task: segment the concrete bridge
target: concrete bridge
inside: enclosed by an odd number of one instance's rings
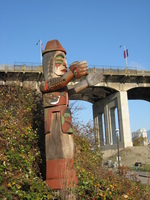
[[[92,67],[94,68],[89,68],[88,72],[91,73],[93,72],[96,73],[98,72],[103,73],[104,78],[103,82],[99,83],[96,85],[88,88],[76,94],[69,96],[70,100],[84,100],[93,103],[93,117],[96,130],[96,137],[100,146],[104,149],[113,149],[117,147],[117,139],[115,131],[116,129],[116,120],[118,120],[119,127],[120,133],[120,147],[124,148],[128,146],[132,146],[130,126],[129,116],[128,99],[138,99],[145,100],[150,102],[150,71],[136,70],[137,69],[98,68]],[[42,66],[36,66],[32,65],[28,66],[24,65],[0,65],[0,85],[8,85],[13,83],[17,83],[21,86],[25,85],[30,86],[39,90],[39,86],[44,79],[43,74]],[[85,78],[81,78],[78,82],[73,81],[68,85],[69,89],[73,88],[75,84],[83,80]]]

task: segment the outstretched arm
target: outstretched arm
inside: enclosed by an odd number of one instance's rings
[[[70,65],[70,70],[67,72],[61,77],[56,78],[52,78],[48,81],[46,81],[40,85],[40,91],[43,93],[51,92],[52,91],[56,91],[64,87],[74,78],[78,79],[82,77],[83,76],[87,75],[88,65],[86,61],[81,61],[83,62],[75,62]]]
[[[72,95],[81,91],[86,88],[90,86],[93,86],[103,81],[104,79],[103,74],[101,73],[92,73],[88,75],[87,75],[85,79],[82,81],[78,83],[74,86],[75,87],[69,90],[69,95]]]

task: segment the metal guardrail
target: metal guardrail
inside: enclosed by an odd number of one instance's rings
[[[16,72],[20,71],[21,73],[21,71],[32,72],[43,72],[43,69],[41,65],[32,65],[20,64],[8,65],[4,64],[0,64],[0,72],[4,71],[5,72],[7,71],[12,72]]]
[[[150,70],[148,71],[149,70],[145,71],[147,70],[142,70],[128,69],[130,68],[126,69],[120,69],[104,68],[89,68],[88,71],[89,73],[93,72],[97,73],[95,72],[103,73],[105,75],[127,75],[131,76],[129,75],[136,76],[150,76]]]
[[[95,72],[95,73],[98,72],[103,73],[105,75],[137,75],[142,76],[140,75],[146,76],[150,76],[150,70],[137,70],[136,67],[132,68],[120,67],[100,66],[100,65],[95,66],[89,65],[88,73]],[[0,72],[23,72],[21,71],[28,72],[38,72],[43,73],[43,69],[41,65],[35,65],[38,63],[18,63],[19,62],[13,64],[0,64]]]

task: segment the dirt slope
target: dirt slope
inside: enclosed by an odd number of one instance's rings
[[[128,147],[124,149],[120,150],[121,164],[126,166],[130,166],[135,165],[133,164],[137,161],[138,162],[142,162],[144,164],[149,164],[150,166],[150,146],[138,146],[134,147]],[[103,151],[103,160],[105,161],[109,160],[116,161],[117,154],[117,150],[105,150],[107,151]]]

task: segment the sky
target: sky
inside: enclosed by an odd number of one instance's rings
[[[0,53],[0,64],[13,64],[19,62],[40,64],[40,45],[35,45],[40,39],[42,41],[44,49],[48,40],[58,39],[67,52],[67,59],[68,65],[77,60],[79,61],[86,60],[90,66],[103,67],[126,68],[126,63],[123,54],[123,47],[119,48],[120,45],[124,45],[128,50],[129,54],[128,61],[128,69],[150,70],[150,0],[71,0],[58,1],[50,0],[28,0],[24,1],[16,0],[0,0],[0,44],[1,48]],[[138,130],[140,128],[145,128],[146,130],[150,130],[150,103],[145,101],[129,100],[129,107],[131,132]],[[92,104],[83,102],[85,109],[79,113],[82,121],[86,122],[93,119],[92,110]]]

